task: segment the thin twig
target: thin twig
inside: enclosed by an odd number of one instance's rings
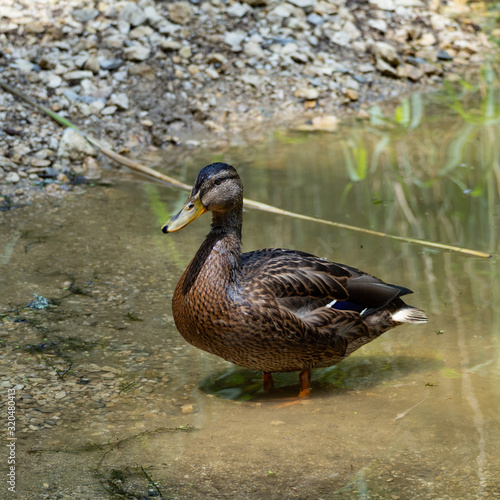
[[[408,409],[403,412],[399,413],[394,419],[394,421],[396,421],[404,417],[411,411],[417,407],[421,404],[426,400],[430,393],[430,391],[427,391],[427,392],[423,399]]]
[[[285,210],[264,203],[244,198],[244,207],[289,217],[318,223],[348,230],[418,245],[482,258],[491,258],[492,254],[480,251],[418,239],[390,234],[332,221],[309,216]],[[37,103],[32,99],[13,87],[0,80],[0,86],[29,104],[48,115],[61,125],[72,128],[81,134],[91,144],[102,153],[118,163],[157,180],[186,191],[191,191],[191,186],[159,172],[138,162],[118,154],[103,145],[96,139],[82,131],[74,124],[46,107]]]

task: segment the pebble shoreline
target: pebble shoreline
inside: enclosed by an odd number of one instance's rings
[[[491,45],[486,35],[468,19],[467,7],[450,3],[445,7],[437,0],[371,0],[364,2],[340,0],[276,0],[155,2],[151,0],[113,2],[104,0],[91,5],[79,0],[42,0],[36,4],[7,0],[0,8],[0,78],[80,126],[84,130],[123,154],[149,149],[171,150],[227,141],[250,128],[302,123],[309,129],[330,130],[336,127],[338,114],[347,110],[363,115],[363,107],[374,101],[395,97],[417,85],[430,86],[472,64],[480,63]],[[0,200],[4,205],[30,202],[35,194],[59,196],[72,188],[72,181],[79,176],[91,181],[101,178],[101,168],[96,151],[74,131],[63,129],[4,90],[0,91]]]

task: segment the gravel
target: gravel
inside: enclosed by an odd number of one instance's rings
[[[228,143],[249,130],[291,125],[318,130],[324,122],[327,130],[345,111],[367,115],[363,109],[372,102],[394,97],[415,87],[435,85],[450,75],[461,73],[465,66],[479,63],[491,47],[486,35],[468,19],[463,6],[449,2],[445,9],[440,2],[413,0],[372,0],[368,2],[339,0],[276,0],[165,2],[142,0],[136,2],[103,0],[91,5],[79,0],[44,0],[27,4],[13,0],[5,0],[0,7],[0,77],[119,151],[132,155],[161,148],[169,158],[175,149]],[[35,200],[35,194],[61,196],[90,170],[93,180],[99,179],[102,159],[88,168],[83,165],[86,158],[94,155],[77,134],[67,131],[4,91],[0,92],[0,204],[9,205]]]

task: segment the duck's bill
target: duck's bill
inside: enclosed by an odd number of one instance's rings
[[[206,209],[201,202],[198,195],[197,195],[188,199],[180,211],[170,219],[167,223],[162,226],[162,233],[168,233],[178,231],[190,223],[206,211]]]

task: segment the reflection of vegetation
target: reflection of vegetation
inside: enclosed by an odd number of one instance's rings
[[[429,97],[417,94],[404,99],[395,110],[388,112],[377,106],[371,109],[369,123],[356,121],[347,123],[335,134],[311,135],[308,143],[285,143],[282,138],[273,143],[262,146],[252,166],[252,173],[244,180],[245,186],[258,185],[259,191],[246,193],[250,197],[269,202],[284,209],[393,234],[494,252],[498,247],[494,221],[495,208],[499,203],[500,183],[500,165],[498,141],[500,134],[500,87],[497,72],[491,65],[485,65],[475,85],[464,81],[446,84],[444,90]],[[279,196],[266,185],[276,183],[276,176],[282,177],[283,195]],[[272,176],[271,182],[263,182],[258,176]]]
[[[433,359],[428,359],[406,356],[366,356],[358,355],[349,358],[336,365],[326,368],[313,370],[313,388],[327,390],[361,390],[403,377],[415,371],[421,371],[432,368],[438,362]],[[254,371],[233,367],[225,372],[210,376],[203,380],[199,386],[202,391],[209,394],[213,394],[223,399],[242,401],[250,400],[262,394],[262,373]],[[275,373],[276,386],[290,388],[295,395],[297,382],[297,373]]]

